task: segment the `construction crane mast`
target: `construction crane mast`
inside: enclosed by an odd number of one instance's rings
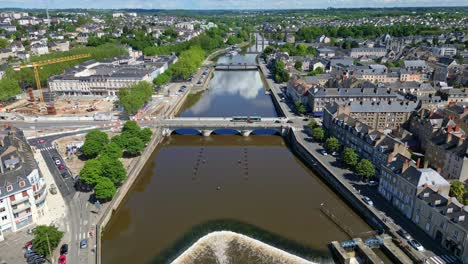
[[[68,56],[64,57],[51,59],[37,62],[33,62],[32,64],[18,66],[14,67],[14,70],[20,70],[26,68],[31,68],[33,69],[36,86],[37,89],[39,94],[39,98],[40,102],[44,102],[44,101],[40,79],[38,69],[48,65],[66,62],[91,57],[91,54],[80,54],[78,55]]]

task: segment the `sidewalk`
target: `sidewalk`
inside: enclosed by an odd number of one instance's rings
[[[46,200],[45,211],[44,215],[39,218],[36,225],[49,225],[53,224],[57,226],[61,231],[65,232],[64,239],[69,233],[69,227],[67,223],[68,208],[67,207],[64,199],[59,192],[54,195],[49,192],[47,195]],[[38,151],[34,152],[34,156],[37,162],[41,173],[46,183],[47,187],[46,187],[48,192],[51,184],[55,184],[57,186],[43,158],[42,154]]]

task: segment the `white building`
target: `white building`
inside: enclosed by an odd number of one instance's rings
[[[47,190],[45,181],[41,176],[31,150],[24,137],[22,131],[14,128],[8,128],[0,132],[0,241],[4,239],[5,234],[11,232],[15,232],[31,225],[44,215],[46,203]]]
[[[40,44],[36,44],[31,47],[31,52],[36,55],[41,55],[50,53],[47,45]]]

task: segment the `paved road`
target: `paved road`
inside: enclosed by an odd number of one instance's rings
[[[87,193],[77,192],[75,188],[75,179],[76,175],[71,175],[65,178],[62,176],[55,163],[55,158],[60,159],[62,164],[66,164],[65,163],[53,144],[53,141],[68,136],[84,133],[90,130],[82,130],[84,131],[72,132],[59,135],[47,136],[29,140],[30,145],[34,147],[41,152],[48,168],[52,175],[60,193],[64,198],[69,209],[68,224],[70,228],[70,241],[67,241],[69,245],[69,251],[67,259],[67,263],[88,263],[88,260],[91,254],[90,247],[86,249],[79,249],[79,241],[87,238],[89,243],[89,233],[92,229],[91,220],[92,217],[91,212],[92,207],[89,202],[91,193]]]

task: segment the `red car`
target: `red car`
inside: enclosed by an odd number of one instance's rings
[[[40,144],[44,144],[46,141],[43,139],[42,139],[37,142]]]
[[[59,264],[66,264],[66,255],[60,255],[59,260]]]
[[[58,168],[60,170],[65,170],[65,166],[63,165],[59,165]]]
[[[27,242],[26,243],[24,247],[25,248],[27,249],[28,247],[32,246],[32,240]]]

